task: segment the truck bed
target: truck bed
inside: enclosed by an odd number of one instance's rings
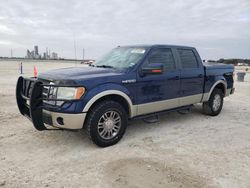
[[[235,66],[226,64],[218,63],[203,63],[205,70],[206,76],[214,75],[214,76],[218,75],[222,75],[226,73],[233,73],[234,69],[234,67]]]
[[[232,69],[235,67],[233,65],[223,64],[224,63],[219,63],[205,62],[204,64],[203,62],[204,68],[205,66],[207,70],[212,69],[222,69],[229,68],[227,69]]]

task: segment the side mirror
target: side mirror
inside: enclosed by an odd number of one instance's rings
[[[141,75],[143,76],[153,74],[162,74],[164,69],[164,67],[162,63],[152,63],[154,64],[150,64],[146,65],[148,66],[142,67],[141,71]]]

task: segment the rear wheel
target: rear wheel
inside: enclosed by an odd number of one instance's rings
[[[203,103],[203,110],[204,114],[205,114],[209,115],[214,116],[218,115],[221,111],[223,106],[223,101],[224,95],[221,89],[219,89],[215,88],[211,95],[209,99],[209,101]]]
[[[88,134],[93,142],[97,145],[101,147],[105,147],[110,146],[115,144],[121,139],[125,132],[127,125],[127,123],[128,119],[127,114],[123,107],[118,103],[114,101],[102,101],[94,106],[90,111],[87,119],[86,126],[85,124],[86,128]]]

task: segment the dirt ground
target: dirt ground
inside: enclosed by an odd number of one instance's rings
[[[250,187],[250,74],[247,74],[245,82],[235,82],[236,91],[234,95],[225,98],[223,110],[219,116],[215,117],[204,116],[201,112],[201,105],[196,105],[189,114],[182,115],[176,112],[161,116],[159,123],[147,124],[139,120],[131,122],[123,138],[117,145],[106,148],[99,148],[91,142],[83,131],[76,132],[58,131],[37,131],[28,120],[20,115],[17,108],[15,98],[15,86],[18,75],[18,62],[8,62],[0,61],[0,187],[94,187],[98,188],[123,187],[152,187],[156,188],[181,187],[223,187],[228,188],[235,187]],[[76,66],[75,64],[39,62],[23,62],[25,76],[31,76],[34,64],[39,72],[47,70],[62,67]]]

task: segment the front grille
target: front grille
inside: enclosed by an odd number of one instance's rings
[[[42,98],[43,103],[46,105],[57,107],[63,105],[67,99],[58,100],[56,97],[57,97],[57,91],[59,86],[54,84],[53,82],[46,80],[40,79],[37,81],[41,82],[42,88],[42,92],[40,96],[40,98]],[[21,93],[23,97],[26,101],[27,106],[31,105],[29,103],[34,85],[37,80],[38,79],[30,78],[26,78],[24,79],[23,80],[23,87]]]

